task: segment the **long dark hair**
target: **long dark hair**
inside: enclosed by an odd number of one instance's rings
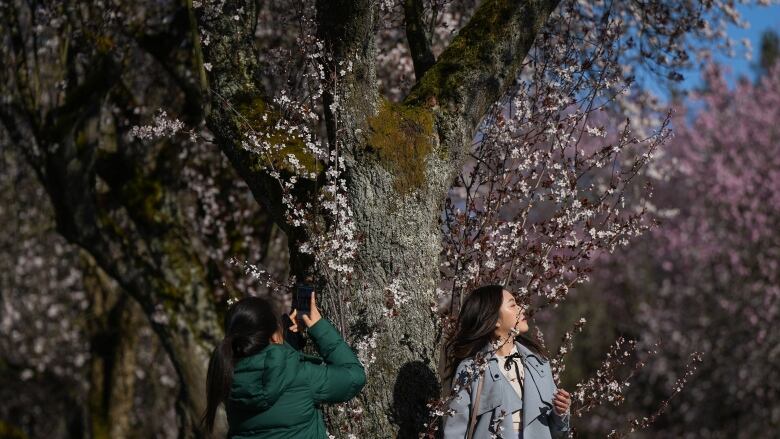
[[[473,357],[486,345],[490,343],[494,337],[495,326],[499,317],[499,313],[503,300],[503,293],[505,289],[502,285],[491,284],[479,287],[473,290],[466,296],[459,314],[455,333],[446,346],[446,362],[445,377],[449,379],[453,378],[457,366],[463,359]],[[547,357],[544,348],[537,342],[522,335],[518,335],[514,338],[543,358]]]
[[[226,401],[229,395],[233,377],[233,372],[235,361],[241,358],[256,354],[269,345],[271,336],[281,327],[280,319],[272,302],[266,299],[257,297],[245,297],[230,306],[225,316],[224,325],[225,337],[214,349],[210,359],[207,375],[207,406],[200,423],[209,433],[213,432],[214,423],[218,406]]]

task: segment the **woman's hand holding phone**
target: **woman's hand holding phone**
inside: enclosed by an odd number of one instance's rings
[[[306,327],[311,327],[315,324],[321,319],[321,315],[317,307],[316,302],[315,293],[316,292],[312,291],[310,299],[310,310],[307,314],[302,314],[302,319]],[[294,309],[290,315],[290,319],[293,321],[293,325],[289,328],[293,332],[298,332],[298,326],[296,317],[297,315],[297,309]]]
[[[290,331],[294,333],[298,333],[298,323],[297,325],[298,320],[296,318],[297,314],[297,310],[293,310],[289,315],[289,319],[292,321],[292,325],[288,328],[289,330]]]

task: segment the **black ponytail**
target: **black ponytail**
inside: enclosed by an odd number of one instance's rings
[[[219,404],[227,399],[230,387],[232,383],[233,369],[233,354],[230,336],[227,336],[213,351],[209,363],[207,377],[207,407],[201,423],[210,434],[213,430],[217,409]]]
[[[272,303],[266,299],[255,297],[247,297],[231,305],[226,315],[224,325],[226,337],[214,348],[209,362],[206,387],[207,393],[207,406],[201,420],[201,425],[209,433],[213,432],[217,409],[220,404],[226,402],[229,396],[233,377],[234,364],[238,359],[256,354],[270,344],[270,338],[280,327],[279,317]]]

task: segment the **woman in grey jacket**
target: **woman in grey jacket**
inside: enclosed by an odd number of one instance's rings
[[[488,285],[476,289],[467,296],[462,306],[455,335],[447,345],[448,358],[446,375],[451,378],[457,395],[449,404],[449,413],[444,420],[444,439],[466,438],[483,439],[499,437],[506,438],[541,439],[561,438],[568,436],[571,400],[569,393],[555,386],[548,360],[537,343],[520,334],[528,332],[528,323],[511,293],[499,285]]]

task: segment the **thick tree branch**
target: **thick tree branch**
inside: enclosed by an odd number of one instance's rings
[[[375,113],[377,107],[378,93],[376,82],[376,47],[375,40],[377,21],[377,6],[373,0],[317,0],[317,13],[318,35],[325,43],[325,48],[333,58],[333,63],[325,63],[325,70],[333,77],[335,84],[327,89],[324,95],[325,112],[329,143],[335,146],[336,132],[340,127],[348,126],[349,130],[340,131],[339,138],[343,145],[362,145],[362,139],[354,134],[357,129],[367,133],[367,117]],[[331,106],[337,98],[338,104],[337,116],[333,111]],[[351,71],[345,67],[349,64],[353,65]]]
[[[560,0],[487,0],[482,3],[470,21],[459,33],[435,63],[415,85],[405,100],[405,104],[432,107],[438,105],[445,114],[455,117],[468,133],[473,133],[488,110],[512,85],[518,74],[524,58],[532,46],[536,36]]]
[[[192,359],[205,359],[207,350],[204,342],[221,334],[204,265],[183,228],[174,193],[164,185],[161,175],[168,175],[169,168],[159,167],[147,174],[128,148],[118,148],[119,152],[111,154],[97,147],[101,136],[90,135],[89,122],[101,115],[101,106],[121,75],[120,66],[99,49],[89,64],[91,68],[83,78],[73,77],[63,104],[46,113],[39,123],[28,114],[14,114],[20,110],[4,105],[0,109],[3,124],[23,123],[8,131],[14,144],[21,149],[36,148],[30,161],[51,199],[59,232],[67,239],[88,251],[102,268],[141,303],[148,317],[160,312],[178,326],[154,324],[186,388],[178,402],[181,419],[186,431],[194,431],[198,416],[203,412],[202,397],[206,363]],[[110,189],[107,194],[100,191],[97,179],[98,174]],[[102,170],[107,160],[112,160],[112,166]]]
[[[317,176],[315,181],[306,176],[299,178],[294,190],[296,199],[305,201],[312,200],[316,195],[317,184],[322,184],[322,164],[305,149],[300,138],[294,137],[275,126],[282,116],[262,89],[262,71],[255,53],[254,22],[257,3],[250,0],[225,2],[222,14],[204,20],[204,25],[211,34],[211,43],[204,48],[205,59],[213,66],[209,74],[212,105],[206,122],[215,136],[215,142],[229,159],[234,169],[250,189],[256,201],[264,207],[274,221],[287,235],[290,252],[291,269],[300,278],[313,267],[311,255],[299,253],[299,244],[307,240],[306,230],[288,223],[284,215],[285,207],[281,185],[278,180],[269,174],[269,167],[286,177],[289,170],[285,168],[285,156],[293,153],[309,172]],[[286,146],[278,153],[260,153],[245,148],[243,144],[252,135]],[[241,20],[233,20],[237,15]]]
[[[418,80],[423,77],[425,73],[435,62],[435,58],[431,49],[429,36],[426,31],[423,19],[424,9],[422,0],[404,0],[404,6],[406,35],[410,49],[415,71],[415,75]]]
[[[268,174],[267,166],[273,166],[281,173],[286,172],[280,157],[271,157],[246,149],[242,144],[251,133],[273,137],[275,143],[290,143],[281,155],[294,154],[302,161],[310,163],[312,172],[319,173],[321,167],[313,157],[307,156],[300,143],[300,139],[294,138],[283,132],[275,132],[274,124],[281,116],[268,99],[261,87],[262,72],[254,48],[253,18],[256,13],[256,1],[226,1],[221,14],[210,18],[204,18],[204,25],[212,36],[211,43],[204,48],[205,59],[213,66],[209,74],[212,108],[207,119],[207,124],[215,136],[215,143],[219,146],[241,178],[246,182],[254,197],[270,214],[276,224],[290,235],[291,227],[285,220],[280,183]],[[312,190],[315,184],[308,185],[309,180],[301,179],[296,186],[300,198],[305,199]],[[238,15],[241,20],[233,20]]]
[[[198,126],[208,112],[209,106],[208,97],[203,95],[208,91],[208,85],[203,66],[203,60],[196,21],[190,4],[188,7],[178,9],[169,25],[161,33],[145,33],[133,37],[141,49],[153,57],[159,64],[171,77],[181,89],[185,98],[182,116],[187,125]],[[180,52],[185,52],[185,56],[181,57]],[[182,63],[182,57],[188,61]]]

